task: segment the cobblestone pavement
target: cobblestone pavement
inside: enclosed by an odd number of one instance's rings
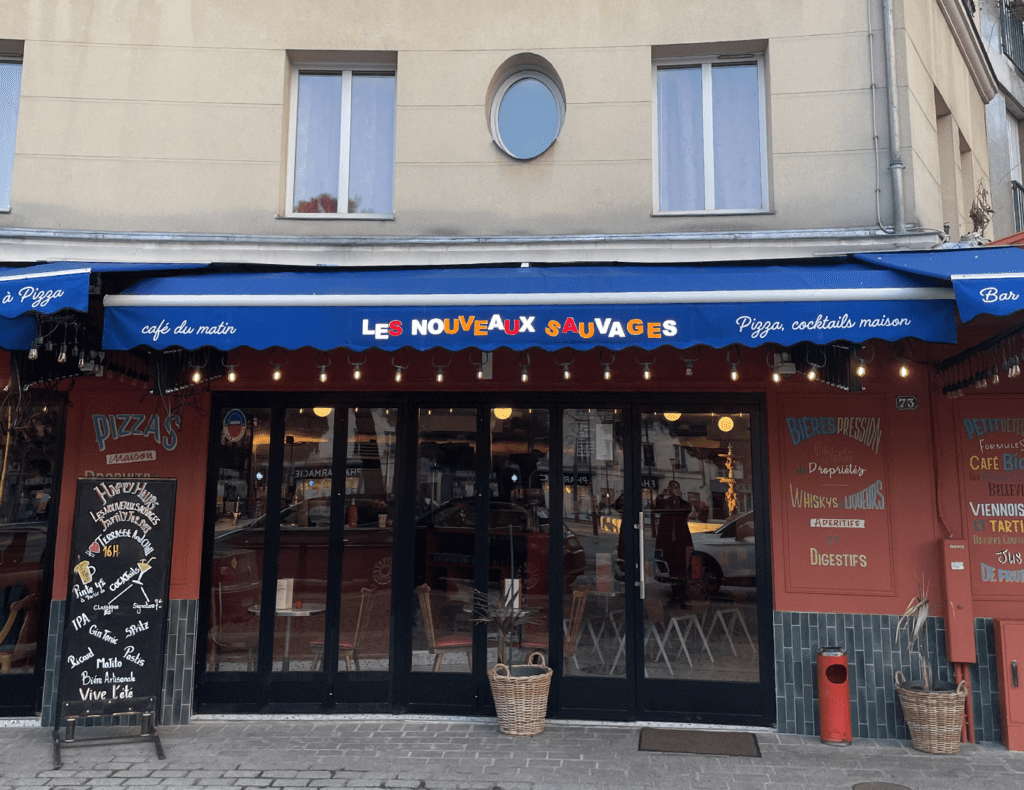
[[[0,727],[0,789],[109,787],[208,788],[422,788],[426,790],[559,790],[571,788],[698,788],[702,790],[753,790],[764,788],[891,790],[895,785],[916,790],[1024,788],[1024,753],[1009,752],[1000,746],[963,745],[958,755],[929,755],[914,750],[907,742],[858,740],[850,747],[827,746],[815,738],[756,731],[762,758],[638,752],[639,725],[550,722],[543,733],[530,739],[500,735],[493,720],[378,717],[322,717],[297,719],[250,719],[198,718],[188,725],[159,727],[167,759],[158,760],[153,743],[141,742],[62,748],[64,767],[53,771],[52,732],[37,725]]]

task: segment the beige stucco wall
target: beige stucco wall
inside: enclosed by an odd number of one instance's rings
[[[867,4],[822,0],[728,0],[682,3],[672,0],[482,3],[477,0],[394,0],[377,4],[339,0],[241,1],[6,0],[0,7],[3,36],[26,41],[11,213],[0,216],[0,226],[108,230],[293,235],[412,236],[690,232],[875,226],[876,177],[881,178],[881,217],[890,218],[880,4],[873,4],[877,128],[873,130]],[[740,216],[652,217],[652,46],[683,45],[680,51],[717,50],[723,41],[766,41],[771,212]],[[284,208],[289,50],[379,50],[397,53],[398,93],[394,220],[275,220]],[[909,220],[942,226],[934,204],[936,141],[927,139],[929,80],[936,80],[980,159],[984,155],[983,106],[926,0],[909,0],[904,101]],[[491,143],[484,105],[488,85],[507,56],[534,51],[553,63],[566,89],[566,123],[557,144],[536,160],[516,163]],[[881,149],[876,170],[875,133]]]
[[[936,0],[905,0],[897,6],[898,48],[905,71],[896,82],[906,84],[905,93],[901,98],[907,123],[902,139],[908,192],[908,219],[925,227],[942,228],[945,223],[950,224],[950,236],[955,241],[973,228],[968,213],[976,194],[979,180],[989,181],[988,151],[985,121],[985,104],[972,79]],[[951,136],[939,135],[935,91],[940,94],[950,114]],[[950,172],[944,180],[943,156]],[[970,149],[970,155],[961,156],[964,144]],[[945,210],[942,197],[944,191],[947,197]],[[948,207],[951,201],[955,208],[955,214]]]

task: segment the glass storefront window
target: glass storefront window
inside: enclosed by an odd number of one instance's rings
[[[324,618],[327,596],[327,560],[329,553],[334,424],[337,409],[292,409],[285,410],[285,416],[279,545],[277,561],[277,593],[275,609],[273,671],[307,671],[312,668],[324,643]]]
[[[257,613],[263,587],[263,555],[266,527],[267,480],[269,467],[270,409],[228,409],[218,415],[222,426],[220,444],[212,576],[210,630],[208,635],[207,668],[212,671],[254,671],[259,638],[260,619]]]
[[[419,413],[416,490],[417,583],[415,609],[418,613],[412,628],[412,670],[470,673],[472,652],[473,570],[475,546],[476,488],[476,409],[421,409]]]
[[[0,510],[0,673],[32,673],[35,669],[40,604],[46,596],[42,586],[46,561],[46,547],[63,417],[63,405],[49,402],[20,408],[8,403],[0,415]]]
[[[545,409],[497,409],[491,410],[491,448],[489,513],[488,581],[489,595],[523,608],[529,619],[511,637],[512,650],[506,658],[513,663],[522,663],[533,650],[548,654],[548,582],[549,546],[551,530],[548,507],[549,437],[549,412]],[[490,625],[489,644],[497,644],[498,634]]]
[[[395,494],[394,490],[396,410],[376,408],[353,408],[348,411],[348,430],[345,475],[345,529],[339,633],[339,671],[386,671],[389,667],[390,623]]]
[[[627,666],[623,656],[626,633],[623,543],[621,538],[623,521],[624,463],[622,440],[623,420],[621,411],[600,409],[567,409],[563,414],[563,484],[561,489],[566,537],[566,582],[563,594],[563,610],[567,623],[567,631],[576,632],[565,653],[563,670],[568,674],[593,674],[624,678]],[[587,639],[583,639],[581,629],[585,620]]]
[[[642,469],[641,484],[644,552],[646,566],[645,639],[648,649],[645,666],[648,677],[753,682],[759,679],[759,659],[754,638],[757,622],[750,415],[745,413],[708,413],[646,412],[641,414]]]

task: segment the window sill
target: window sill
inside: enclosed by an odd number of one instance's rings
[[[652,211],[650,216],[655,217],[704,216],[725,216],[748,215],[770,215],[776,213],[771,209],[734,209],[730,210],[705,210],[683,211]]]
[[[292,214],[290,213],[285,215],[275,215],[275,219],[282,220],[343,220],[347,221],[358,220],[368,220],[387,221],[396,219],[393,214],[378,214],[362,213],[340,214],[312,213],[298,213]]]

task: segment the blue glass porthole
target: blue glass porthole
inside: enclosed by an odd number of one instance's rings
[[[545,152],[556,140],[564,121],[565,103],[559,88],[548,76],[538,71],[525,70],[516,72],[506,77],[495,94],[491,109],[491,133],[496,144],[508,155],[519,160],[526,160],[534,158]]]

